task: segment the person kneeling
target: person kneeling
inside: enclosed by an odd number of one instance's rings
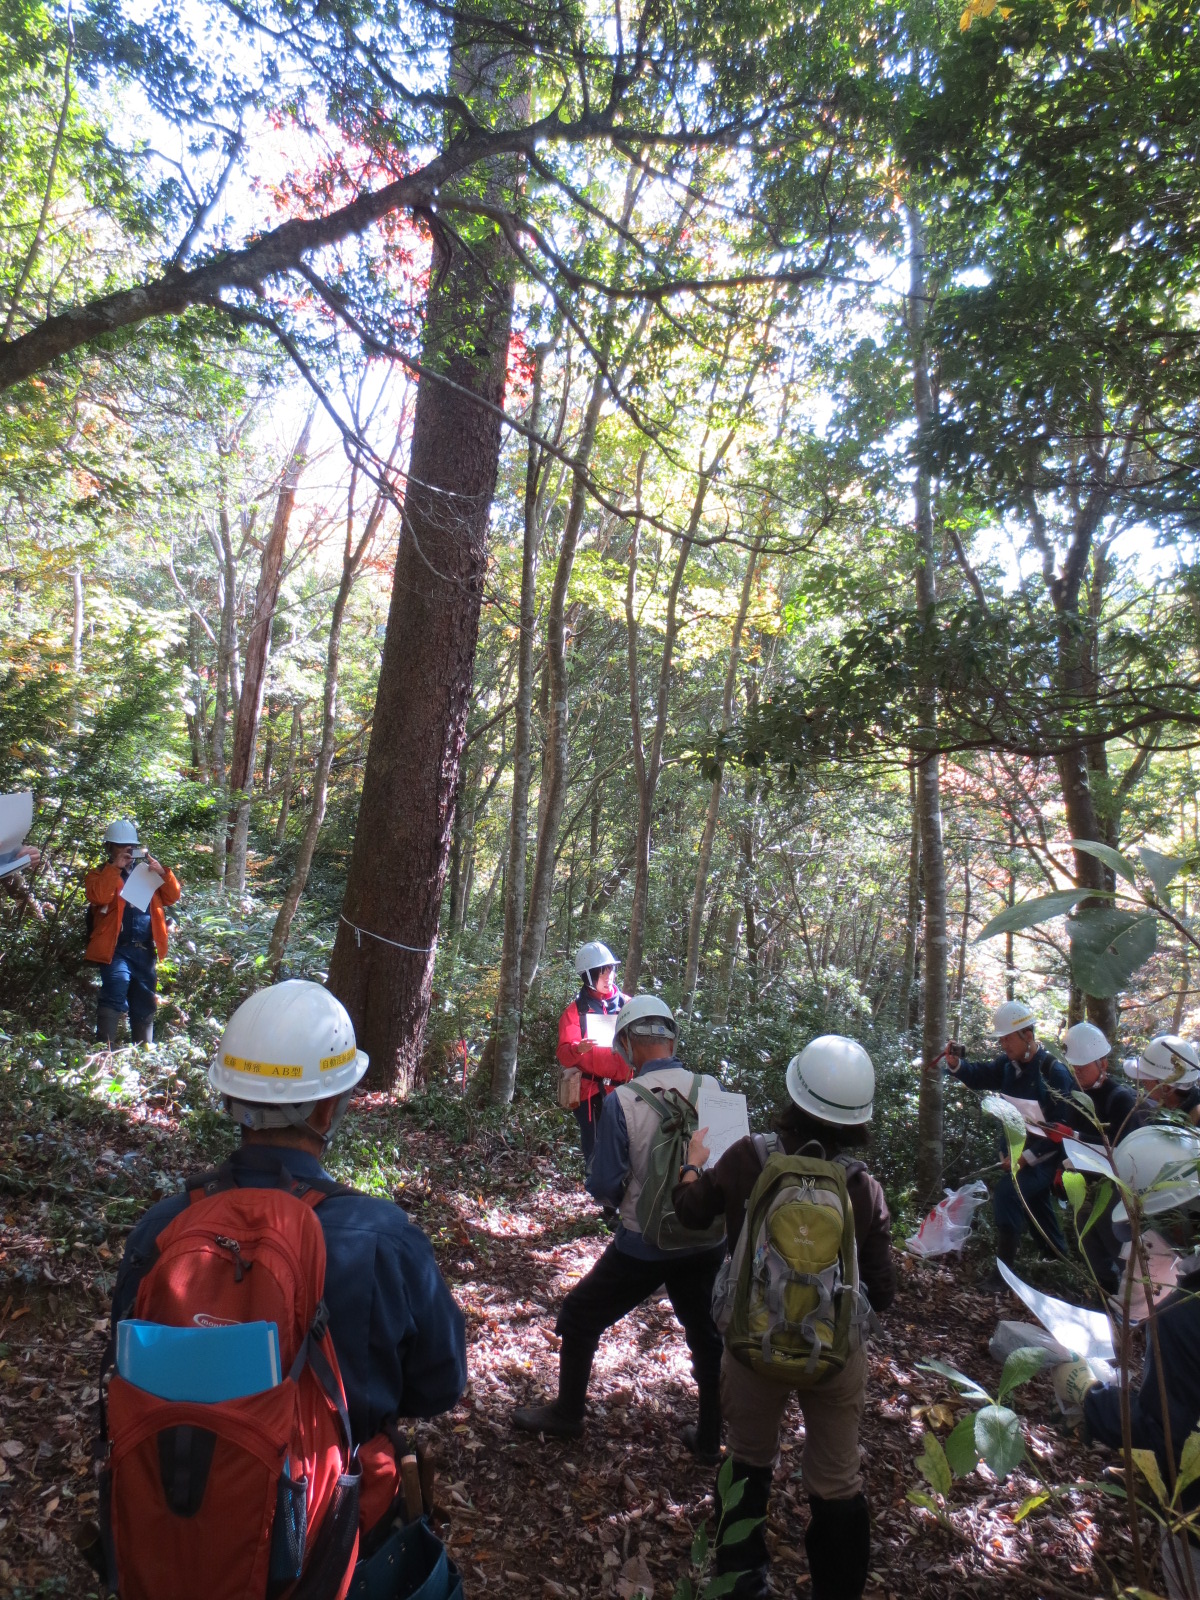
[[[721,1400],[733,1462],[733,1482],[746,1486],[718,1529],[717,1573],[740,1573],[730,1592],[741,1600],[763,1600],[769,1593],[765,1528],[771,1482],[779,1457],[779,1435],[789,1396],[796,1391],[806,1427],[801,1471],[813,1514],[805,1538],[814,1600],[857,1600],[865,1588],[870,1558],[870,1516],[863,1486],[858,1438],[865,1402],[867,1321],[892,1303],[897,1289],[889,1212],[881,1186],[852,1151],[866,1144],[874,1091],[874,1068],[866,1051],[851,1039],[829,1034],[813,1040],[788,1066],[786,1081],[791,1103],[780,1118],[774,1141],[755,1134],[732,1145],[709,1170],[702,1129],[693,1139],[673,1199],[678,1221],[701,1228],[724,1215],[732,1257],[716,1289],[726,1340],[721,1366]],[[756,1525],[747,1537],[726,1545],[720,1535],[730,1523],[752,1519]],[[771,1295],[770,1260],[781,1263],[778,1304]],[[750,1271],[761,1258],[768,1263],[765,1286]],[[796,1283],[800,1274],[820,1283],[812,1290]]]

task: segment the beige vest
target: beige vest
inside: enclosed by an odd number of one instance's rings
[[[652,1108],[630,1089],[628,1084],[621,1084],[616,1090],[625,1119],[628,1136],[630,1169],[631,1176],[619,1208],[620,1218],[627,1231],[640,1234],[641,1229],[637,1219],[637,1203],[645,1180],[651,1144],[661,1122]],[[662,1087],[673,1087],[687,1098],[694,1074],[690,1069],[676,1066],[643,1070],[637,1077],[638,1085],[651,1090]],[[717,1080],[702,1074],[702,1080],[718,1087]]]

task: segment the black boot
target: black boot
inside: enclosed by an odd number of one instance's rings
[[[130,1021],[131,1035],[133,1043],[145,1046],[153,1044],[154,1015],[152,1014],[146,1017],[135,1019],[131,1017]]]
[[[1015,1271],[1016,1260],[1020,1237],[1016,1230],[1005,1228],[996,1228],[996,1263],[1001,1263]],[[997,1293],[1008,1292],[1008,1286],[1000,1274],[997,1265],[994,1265],[989,1274],[980,1280],[979,1286],[984,1292]]]
[[[722,1510],[719,1486],[716,1492],[718,1523],[715,1563],[717,1575],[735,1573],[739,1575],[730,1593],[738,1600],[768,1600],[770,1593],[768,1580],[769,1560],[766,1538],[766,1519],[774,1468],[751,1466],[735,1459],[732,1463],[731,1489],[741,1480],[744,1484],[743,1492],[726,1514]],[[735,1543],[725,1543],[724,1530],[746,1520],[754,1521],[755,1527]]]
[[[871,1536],[870,1516],[865,1494],[846,1500],[826,1500],[814,1495],[809,1497],[812,1516],[805,1538],[812,1587],[811,1600],[861,1600],[869,1572]]]
[[[719,1379],[700,1386],[699,1395],[698,1421],[694,1424],[688,1424],[681,1431],[681,1439],[686,1448],[704,1465],[716,1465],[720,1459],[722,1423],[720,1405]]]
[[[122,1013],[104,1005],[99,1005],[97,1015],[97,1041],[106,1044],[110,1051],[116,1047]]]
[[[582,1435],[586,1395],[592,1362],[592,1352],[581,1352],[564,1341],[560,1353],[559,1389],[556,1401],[539,1406],[518,1408],[513,1417],[515,1426],[525,1431],[540,1433],[550,1437],[575,1439]]]

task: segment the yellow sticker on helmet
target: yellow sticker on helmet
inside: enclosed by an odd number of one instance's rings
[[[227,1053],[223,1057],[224,1067],[251,1075],[271,1078],[300,1079],[304,1076],[302,1066],[254,1061],[236,1057]]]
[[[351,1062],[355,1059],[357,1052],[355,1046],[351,1046],[349,1049],[339,1054],[321,1059],[319,1068],[322,1072],[338,1068]]]

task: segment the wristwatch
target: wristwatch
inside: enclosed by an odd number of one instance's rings
[[[689,1172],[695,1173],[698,1177],[701,1175],[702,1169],[694,1163],[687,1162],[680,1168],[680,1179]]]

